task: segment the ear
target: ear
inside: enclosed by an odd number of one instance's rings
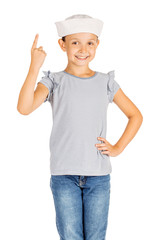
[[[65,53],[66,50],[66,46],[65,42],[61,39],[59,39],[58,42],[61,48]]]
[[[97,48],[100,42],[99,38],[97,42]]]

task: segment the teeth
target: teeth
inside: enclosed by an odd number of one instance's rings
[[[84,59],[88,57],[89,56],[85,57],[81,57],[75,56],[78,58]]]

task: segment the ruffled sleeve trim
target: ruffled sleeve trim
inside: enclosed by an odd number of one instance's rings
[[[55,92],[55,91],[59,85],[60,84],[56,82],[54,78],[54,74],[52,71],[51,73],[49,69],[48,71],[41,71],[45,74],[44,75],[41,80],[40,82],[45,85],[48,89],[49,90],[49,94],[48,95],[44,101],[44,102],[52,100],[51,99],[52,94]]]
[[[109,80],[108,79],[107,89],[109,102],[112,103],[113,101],[114,96],[120,87],[120,86],[115,80],[115,70],[111,70],[113,71],[108,72]]]

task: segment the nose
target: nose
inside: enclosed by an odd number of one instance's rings
[[[80,49],[80,52],[83,53],[87,52],[87,50],[86,46],[82,45]]]

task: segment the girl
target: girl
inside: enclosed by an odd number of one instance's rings
[[[90,70],[89,63],[94,59],[100,40],[97,38],[100,36],[103,24],[101,20],[93,18],[87,15],[80,14],[71,16],[63,21],[55,23],[57,28],[58,34],[61,38],[58,41],[61,48],[67,54],[68,62],[66,69],[58,72],[43,71],[44,75],[38,83],[35,92],[34,89],[38,74],[46,56],[42,46],[37,49],[38,33],[35,37],[31,50],[31,62],[28,74],[20,92],[18,102],[17,108],[20,113],[25,115],[29,114],[39,107],[42,103],[47,101],[51,103],[53,118],[53,124],[50,139],[50,172],[51,170],[50,185],[53,196],[56,214],[56,225],[61,240],[104,240],[107,228],[110,196],[110,177],[111,169],[110,156],[114,157],[120,154],[135,135],[142,123],[142,114],[129,98],[125,95],[120,86],[115,80],[115,75],[114,70],[107,73]],[[113,102],[116,104],[128,118],[129,121],[123,134],[117,142],[113,145],[106,139],[106,117],[108,104]]]

